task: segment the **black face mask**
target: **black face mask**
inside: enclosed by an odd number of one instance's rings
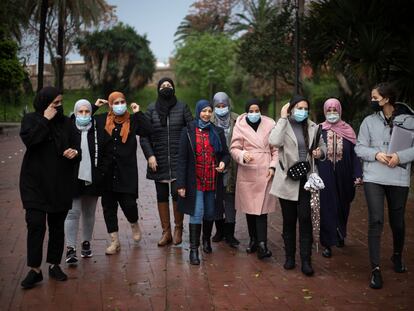
[[[164,88],[160,90],[159,91],[159,95],[164,98],[167,99],[171,98],[174,94],[174,89],[172,88],[167,87],[165,88]]]
[[[371,108],[376,112],[378,112],[382,110],[382,108],[379,104],[379,101],[375,100],[376,101],[371,101]]]

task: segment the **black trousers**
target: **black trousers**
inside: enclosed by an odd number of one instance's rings
[[[116,192],[110,191],[106,191],[102,196],[101,200],[103,209],[104,217],[108,233],[117,232],[119,231],[117,214],[118,210],[118,202],[125,216],[130,223],[136,223],[138,220],[138,214],[137,199],[135,194],[123,193]]]
[[[26,213],[25,218],[27,226],[27,266],[36,268],[40,267],[42,262],[43,244],[46,231],[46,221],[48,226],[49,234],[47,253],[47,257],[46,261],[51,264],[60,264],[64,248],[64,242],[65,238],[64,233],[64,224],[68,211],[53,213],[48,213],[40,210],[32,209],[26,209]]]
[[[246,214],[246,219],[247,221],[249,234],[250,238],[254,238],[259,242],[267,242],[267,214],[258,215]]]
[[[169,201],[169,196],[171,195],[173,201],[177,201],[178,196],[176,184],[176,181],[172,181],[171,183],[163,183],[155,181],[156,190],[157,196],[157,202],[160,203],[168,203]]]
[[[405,207],[407,200],[409,191],[409,187],[388,186],[367,182],[363,185],[368,207],[369,219],[368,239],[370,260],[372,268],[380,265],[380,253],[381,235],[383,231],[384,219],[384,197],[387,201],[389,221],[393,236],[393,243],[394,253],[398,253],[401,254],[403,250],[405,237]]]
[[[299,196],[298,201],[294,201],[282,199],[279,199],[282,211],[283,221],[283,238],[296,244],[296,223],[299,222],[299,236],[301,256],[304,259],[308,259],[310,256],[313,239],[312,232],[311,205],[310,207],[310,192],[303,189],[306,180],[300,180]]]

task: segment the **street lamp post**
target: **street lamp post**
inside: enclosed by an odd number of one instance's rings
[[[213,97],[213,81],[212,77],[214,73],[214,70],[213,69],[209,69],[208,71],[209,85],[209,100],[212,101]]]
[[[295,73],[294,90],[295,94],[299,94],[300,80],[300,55],[299,34],[299,4],[300,0],[296,0],[295,3]]]

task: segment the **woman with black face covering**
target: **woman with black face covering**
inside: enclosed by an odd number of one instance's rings
[[[397,126],[410,130],[414,130],[414,113],[406,104],[396,103],[396,90],[388,83],[380,83],[371,90],[371,105],[375,112],[364,119],[361,125],[355,149],[356,154],[363,160],[363,175],[364,189],[368,207],[369,221],[368,238],[369,254],[372,272],[371,273],[370,287],[376,289],[382,288],[383,282],[380,270],[380,247],[384,221],[384,197],[386,198],[388,207],[389,221],[393,236],[393,246],[394,250],[391,259],[395,272],[400,273],[406,272],[406,268],[402,260],[402,253],[404,248],[405,230],[405,208],[409,191],[411,172],[411,163],[414,159],[414,147],[404,148],[400,150],[389,150],[392,132],[396,130]]]
[[[308,118],[310,105],[307,99],[299,95],[294,95],[288,104],[284,105],[281,111],[281,116],[277,122],[270,135],[269,140],[270,144],[279,148],[279,159],[274,180],[270,193],[279,198],[283,219],[283,237],[285,248],[285,259],[284,269],[289,270],[295,268],[296,239],[296,223],[299,222],[299,240],[301,263],[301,272],[307,276],[312,276],[314,272],[311,262],[312,242],[313,243],[310,197],[310,192],[305,190],[304,186],[309,176],[310,171],[298,180],[294,179],[288,175],[288,170],[298,162],[310,162],[313,158],[317,159],[324,158],[326,153],[326,147],[322,138],[317,136],[318,130],[318,126]],[[315,141],[317,147],[312,151],[312,146]]]
[[[180,135],[182,130],[193,118],[187,105],[178,101],[175,95],[175,87],[173,81],[168,78],[162,78],[158,83],[157,91],[158,95],[156,102],[148,106],[145,116],[151,121],[154,130],[150,136],[140,138],[140,143],[143,151],[148,162],[147,174],[147,178],[155,181],[157,196],[158,209],[162,228],[162,234],[161,238],[158,242],[158,246],[164,246],[170,244],[173,240],[175,245],[182,243],[183,221],[183,214],[178,211],[177,206],[176,170],[178,156]],[[175,228],[173,238],[171,232],[169,198],[170,194],[172,198]]]
[[[20,182],[20,190],[23,206],[26,211],[27,235],[27,264],[31,269],[20,285],[24,288],[30,288],[43,279],[40,268],[42,260],[43,242],[47,225],[49,232],[47,255],[46,261],[51,264],[49,268],[49,276],[59,281],[65,281],[67,277],[59,266],[64,248],[64,222],[72,203],[72,188],[74,163],[79,159],[80,151],[73,148],[75,144],[71,136],[71,120],[63,114],[62,97],[61,93],[54,87],[44,87],[37,95],[34,101],[35,112],[26,114],[22,120],[20,136],[27,149],[25,153],[21,169]]]

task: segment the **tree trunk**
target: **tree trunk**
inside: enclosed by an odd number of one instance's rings
[[[59,10],[58,15],[59,16],[58,23],[58,31],[56,63],[57,75],[55,75],[57,79],[56,79],[55,83],[57,88],[63,93],[64,86],[63,82],[65,66],[65,58],[64,39],[65,33],[66,11],[66,0],[61,0],[58,9]]]
[[[45,33],[46,23],[48,4],[48,0],[42,0],[41,5],[40,19],[39,40],[39,44],[38,65],[38,78],[37,91],[40,91],[43,87],[43,81],[44,61],[44,57],[45,37]]]

